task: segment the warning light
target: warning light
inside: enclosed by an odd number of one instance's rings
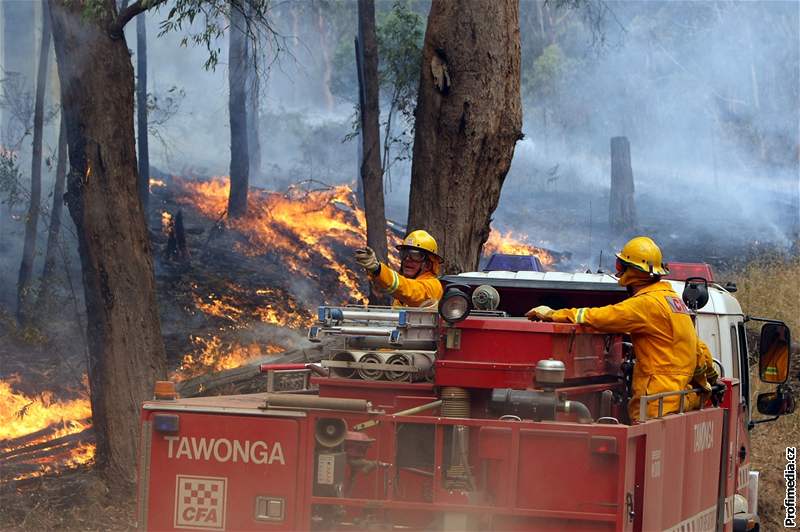
[[[156,381],[154,389],[154,400],[174,400],[178,398],[176,387],[174,383],[170,381]]]
[[[701,277],[711,284],[714,280],[713,273],[711,266],[705,263],[693,263],[671,262],[668,264],[670,273],[662,278],[679,281],[684,281],[691,277]]]
[[[177,433],[179,430],[179,415],[158,413],[153,415],[153,425],[155,431],[165,433]]]

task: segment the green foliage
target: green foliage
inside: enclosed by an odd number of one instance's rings
[[[382,125],[384,132],[383,169],[387,170],[393,160],[409,159],[413,138],[414,111],[416,104],[425,25],[425,20],[414,8],[413,3],[408,0],[396,0],[389,11],[377,13],[376,17],[379,63],[379,83],[383,107],[388,110],[384,115]],[[352,139],[358,134],[360,123],[358,116],[358,85],[352,37],[344,37],[339,43],[333,56],[334,72],[331,81],[331,92],[336,96],[354,103],[356,109],[352,132],[345,137],[345,141]],[[392,150],[396,152],[391,162],[389,157]],[[398,112],[402,120],[397,120]]]
[[[203,46],[208,50],[208,57],[203,67],[212,71],[218,63],[221,50],[217,43],[230,27],[229,22],[232,9],[244,13],[245,27],[240,28],[256,49],[264,39],[269,42],[276,55],[285,50],[284,39],[274,28],[271,21],[272,0],[174,0],[165,18],[160,24],[160,36],[170,32],[186,30],[186,34],[181,40],[181,46],[187,46],[190,42],[194,45]],[[203,21],[199,31],[192,28],[196,19]],[[162,4],[157,4],[156,9],[160,9]],[[145,0],[153,4],[155,0]]]
[[[389,147],[394,146],[400,150],[394,160],[409,158],[413,139],[414,110],[416,106],[424,33],[424,21],[422,17],[410,9],[408,2],[397,0],[389,12],[379,17],[377,32],[380,63],[380,85],[388,95],[389,112],[384,125],[385,129],[384,170],[389,165],[388,156]],[[395,111],[400,113],[407,128],[401,128],[399,132],[393,131],[392,120]]]
[[[84,0],[83,4],[83,8],[81,12],[81,16],[84,22],[99,22],[106,18],[109,14],[106,8],[107,0]]]
[[[4,307],[0,305],[0,335],[7,335],[8,340],[29,346],[41,346],[45,345],[48,339],[41,329],[31,324],[25,325],[20,325],[17,321],[13,314]]]
[[[542,96],[552,96],[556,94],[558,85],[561,80],[563,75],[568,71],[570,64],[558,45],[559,44],[551,44],[544,49],[540,56],[535,59],[532,70],[528,70],[523,73],[523,87],[527,96],[533,97]]]
[[[15,153],[9,150],[5,150],[0,147],[0,203],[4,203],[10,206],[18,204],[22,198],[22,190],[20,186],[21,173],[20,173]]]
[[[394,95],[392,102],[398,111],[409,116],[413,113],[418,88],[424,32],[424,21],[421,16],[410,10],[407,2],[397,1],[389,12],[379,17],[377,28],[378,45],[380,62],[380,82],[382,87],[394,87]]]

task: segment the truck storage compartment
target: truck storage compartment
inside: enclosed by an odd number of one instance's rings
[[[301,449],[305,442],[300,428],[305,421],[303,412],[269,412],[268,417],[251,404],[250,415],[242,415],[246,410],[228,398],[184,399],[173,405],[163,401],[145,404],[139,477],[139,524],[149,530],[193,529],[205,530],[294,530],[301,527],[297,522],[298,483],[304,474]],[[259,396],[237,396],[255,404],[261,402]]]

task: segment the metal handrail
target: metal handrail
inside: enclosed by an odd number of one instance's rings
[[[674,396],[680,396],[678,413],[684,413],[685,398],[689,394],[694,393],[698,394],[707,393],[708,391],[702,388],[694,388],[687,390],[682,390],[663,392],[656,394],[640,396],[640,402],[639,421],[642,422],[648,420],[647,407],[648,403],[658,399],[658,415],[652,419],[657,419],[663,417],[663,406],[664,398]],[[704,401],[700,402],[700,411],[704,406]]]

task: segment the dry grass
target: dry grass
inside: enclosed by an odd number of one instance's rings
[[[736,295],[746,313],[753,316],[776,318],[785,321],[796,334],[800,334],[800,257],[786,257],[779,255],[773,255],[748,264],[739,270],[726,274],[723,278],[732,277],[736,279],[739,290]]]
[[[779,319],[787,323],[794,333],[793,344],[800,338],[800,258],[773,256],[749,264],[734,274],[740,291],[736,295],[746,313],[755,316]],[[760,471],[760,482],[759,505],[763,530],[780,530],[783,526],[785,485],[783,475],[785,464],[785,450],[787,446],[797,446],[800,441],[800,413],[795,413],[773,422],[757,425],[751,432],[752,468]],[[800,357],[798,353],[793,353],[793,368],[790,374],[796,398],[800,401],[800,384],[797,379],[800,366]],[[775,387],[760,382],[754,367],[751,376],[753,392],[767,391]],[[753,323],[754,328],[760,327],[759,323]]]

